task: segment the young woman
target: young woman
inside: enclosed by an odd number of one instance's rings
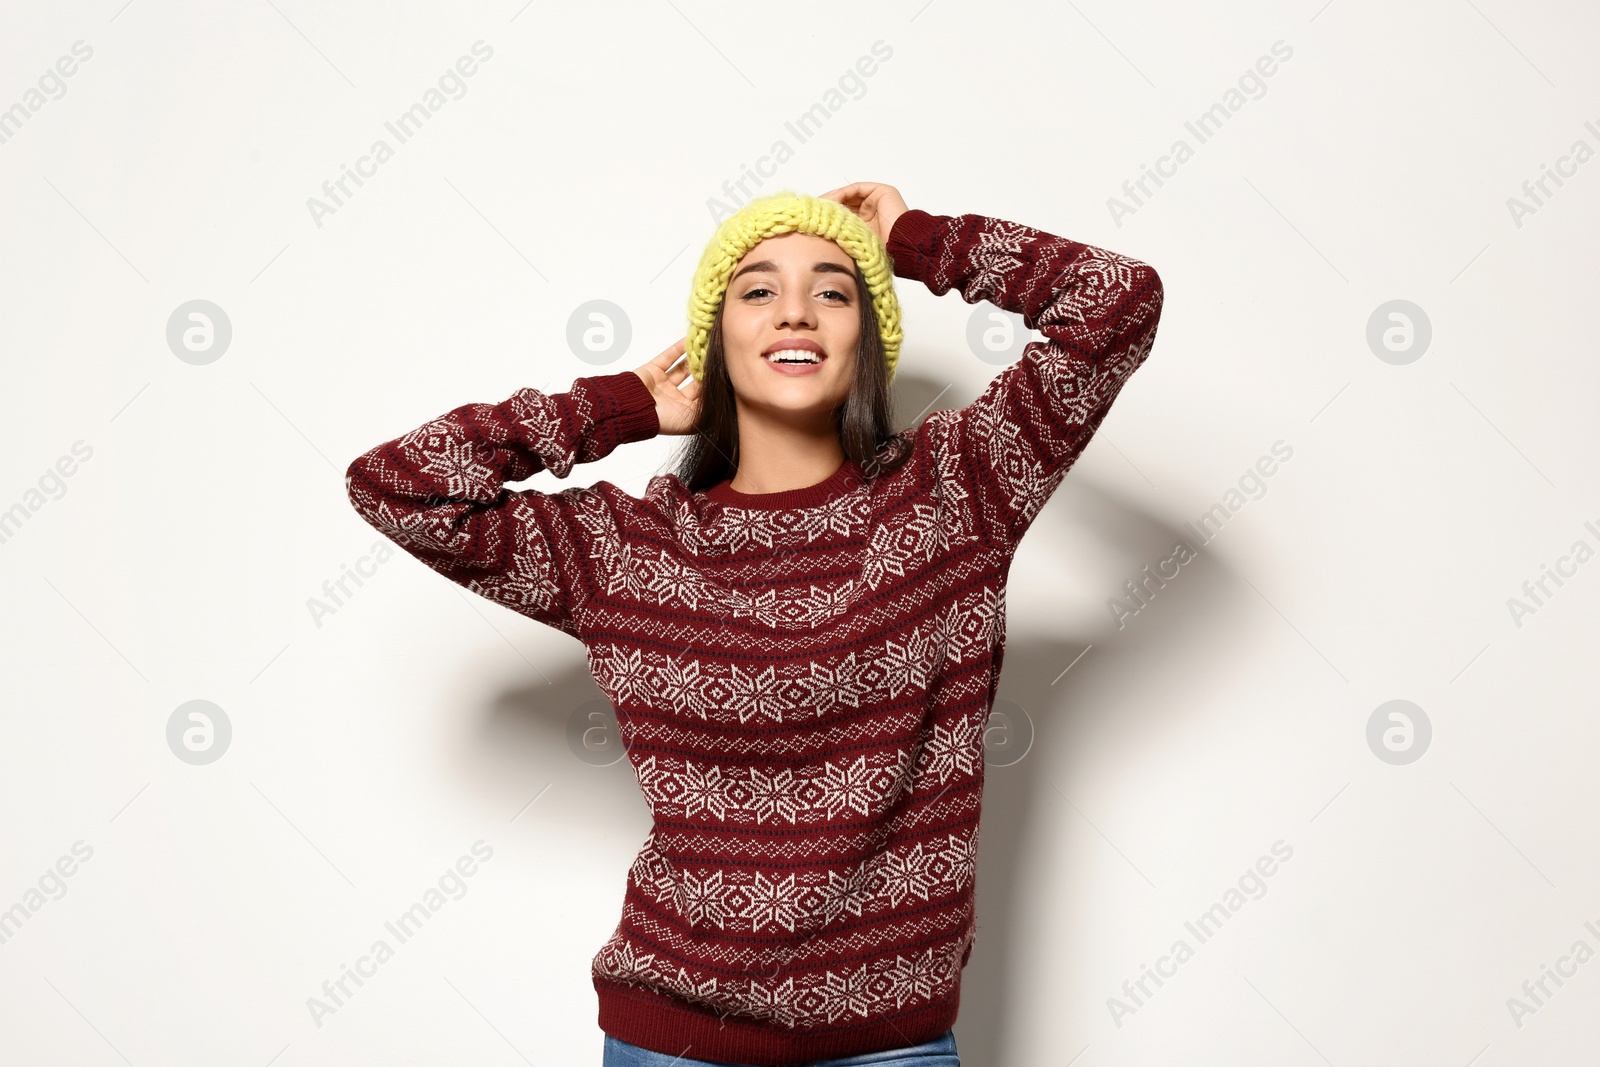
[[[687,336],[636,370],[581,378],[564,394],[522,389],[498,404],[465,404],[357,458],[348,469],[349,497],[362,516],[418,559],[463,586],[580,639],[596,682],[610,701],[654,824],[628,874],[620,925],[591,962],[607,1065],[959,1064],[953,1036],[962,974],[976,936],[974,893],[986,717],[994,699],[1004,650],[1006,578],[1016,546],[1152,347],[1164,293],[1148,264],[1011,221],[910,209],[892,186],[858,182],[815,197],[786,192],[752,201],[718,227],[695,272]],[[937,411],[898,434],[889,423],[889,389],[902,344],[894,275],[1017,313],[1042,334],[966,408]],[[506,488],[542,469],[561,477],[623,444],[661,434],[688,435],[679,473],[655,475],[638,498],[605,481],[550,493]]]

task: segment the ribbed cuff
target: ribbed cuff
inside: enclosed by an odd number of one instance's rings
[[[589,377],[582,379],[595,398],[599,417],[608,421],[618,443],[625,443],[648,439],[657,435],[660,430],[655,398],[638,374],[630,370],[608,375]]]
[[[951,217],[912,208],[902,213],[893,226],[886,246],[893,262],[893,273],[897,276],[924,282],[932,269],[937,250],[935,236],[938,227]]]

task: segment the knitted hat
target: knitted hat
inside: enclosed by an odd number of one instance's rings
[[[767,238],[792,231],[831,239],[856,261],[874,304],[890,381],[894,377],[902,336],[900,308],[887,249],[874,231],[847,207],[833,200],[785,190],[749,201],[721,223],[702,254],[694,276],[688,308],[689,324],[685,345],[688,368],[695,379],[701,382],[714,319],[738,263],[752,247]]]

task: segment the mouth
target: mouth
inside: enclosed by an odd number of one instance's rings
[[[777,342],[762,353],[762,358],[770,364],[786,366],[819,366],[827,357],[821,346],[814,342],[802,338]]]

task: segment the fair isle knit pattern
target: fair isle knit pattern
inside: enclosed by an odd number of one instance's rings
[[[468,589],[582,640],[592,675],[610,702],[654,823],[627,875],[621,921],[591,962],[603,1031],[673,1057],[776,1066],[928,1042],[955,1023],[962,972],[976,939],[974,896],[986,725],[1005,649],[1005,585],[1016,546],[1152,348],[1164,295],[1158,273],[1140,261],[1011,222],[973,214],[944,216],[913,209],[898,218],[888,243],[896,275],[1017,313],[1041,335],[966,408],[937,411],[906,432],[914,453],[896,472],[869,477],[849,459],[824,482],[784,492],[744,495],[725,483],[693,494],[675,474],[655,475],[638,498],[605,481],[550,493],[506,488],[542,469],[564,478],[575,465],[659,432],[652,396],[634,372],[579,378],[566,394],[523,389],[499,404],[465,404],[353,461],[347,478],[350,501],[368,521],[421,561]]]

